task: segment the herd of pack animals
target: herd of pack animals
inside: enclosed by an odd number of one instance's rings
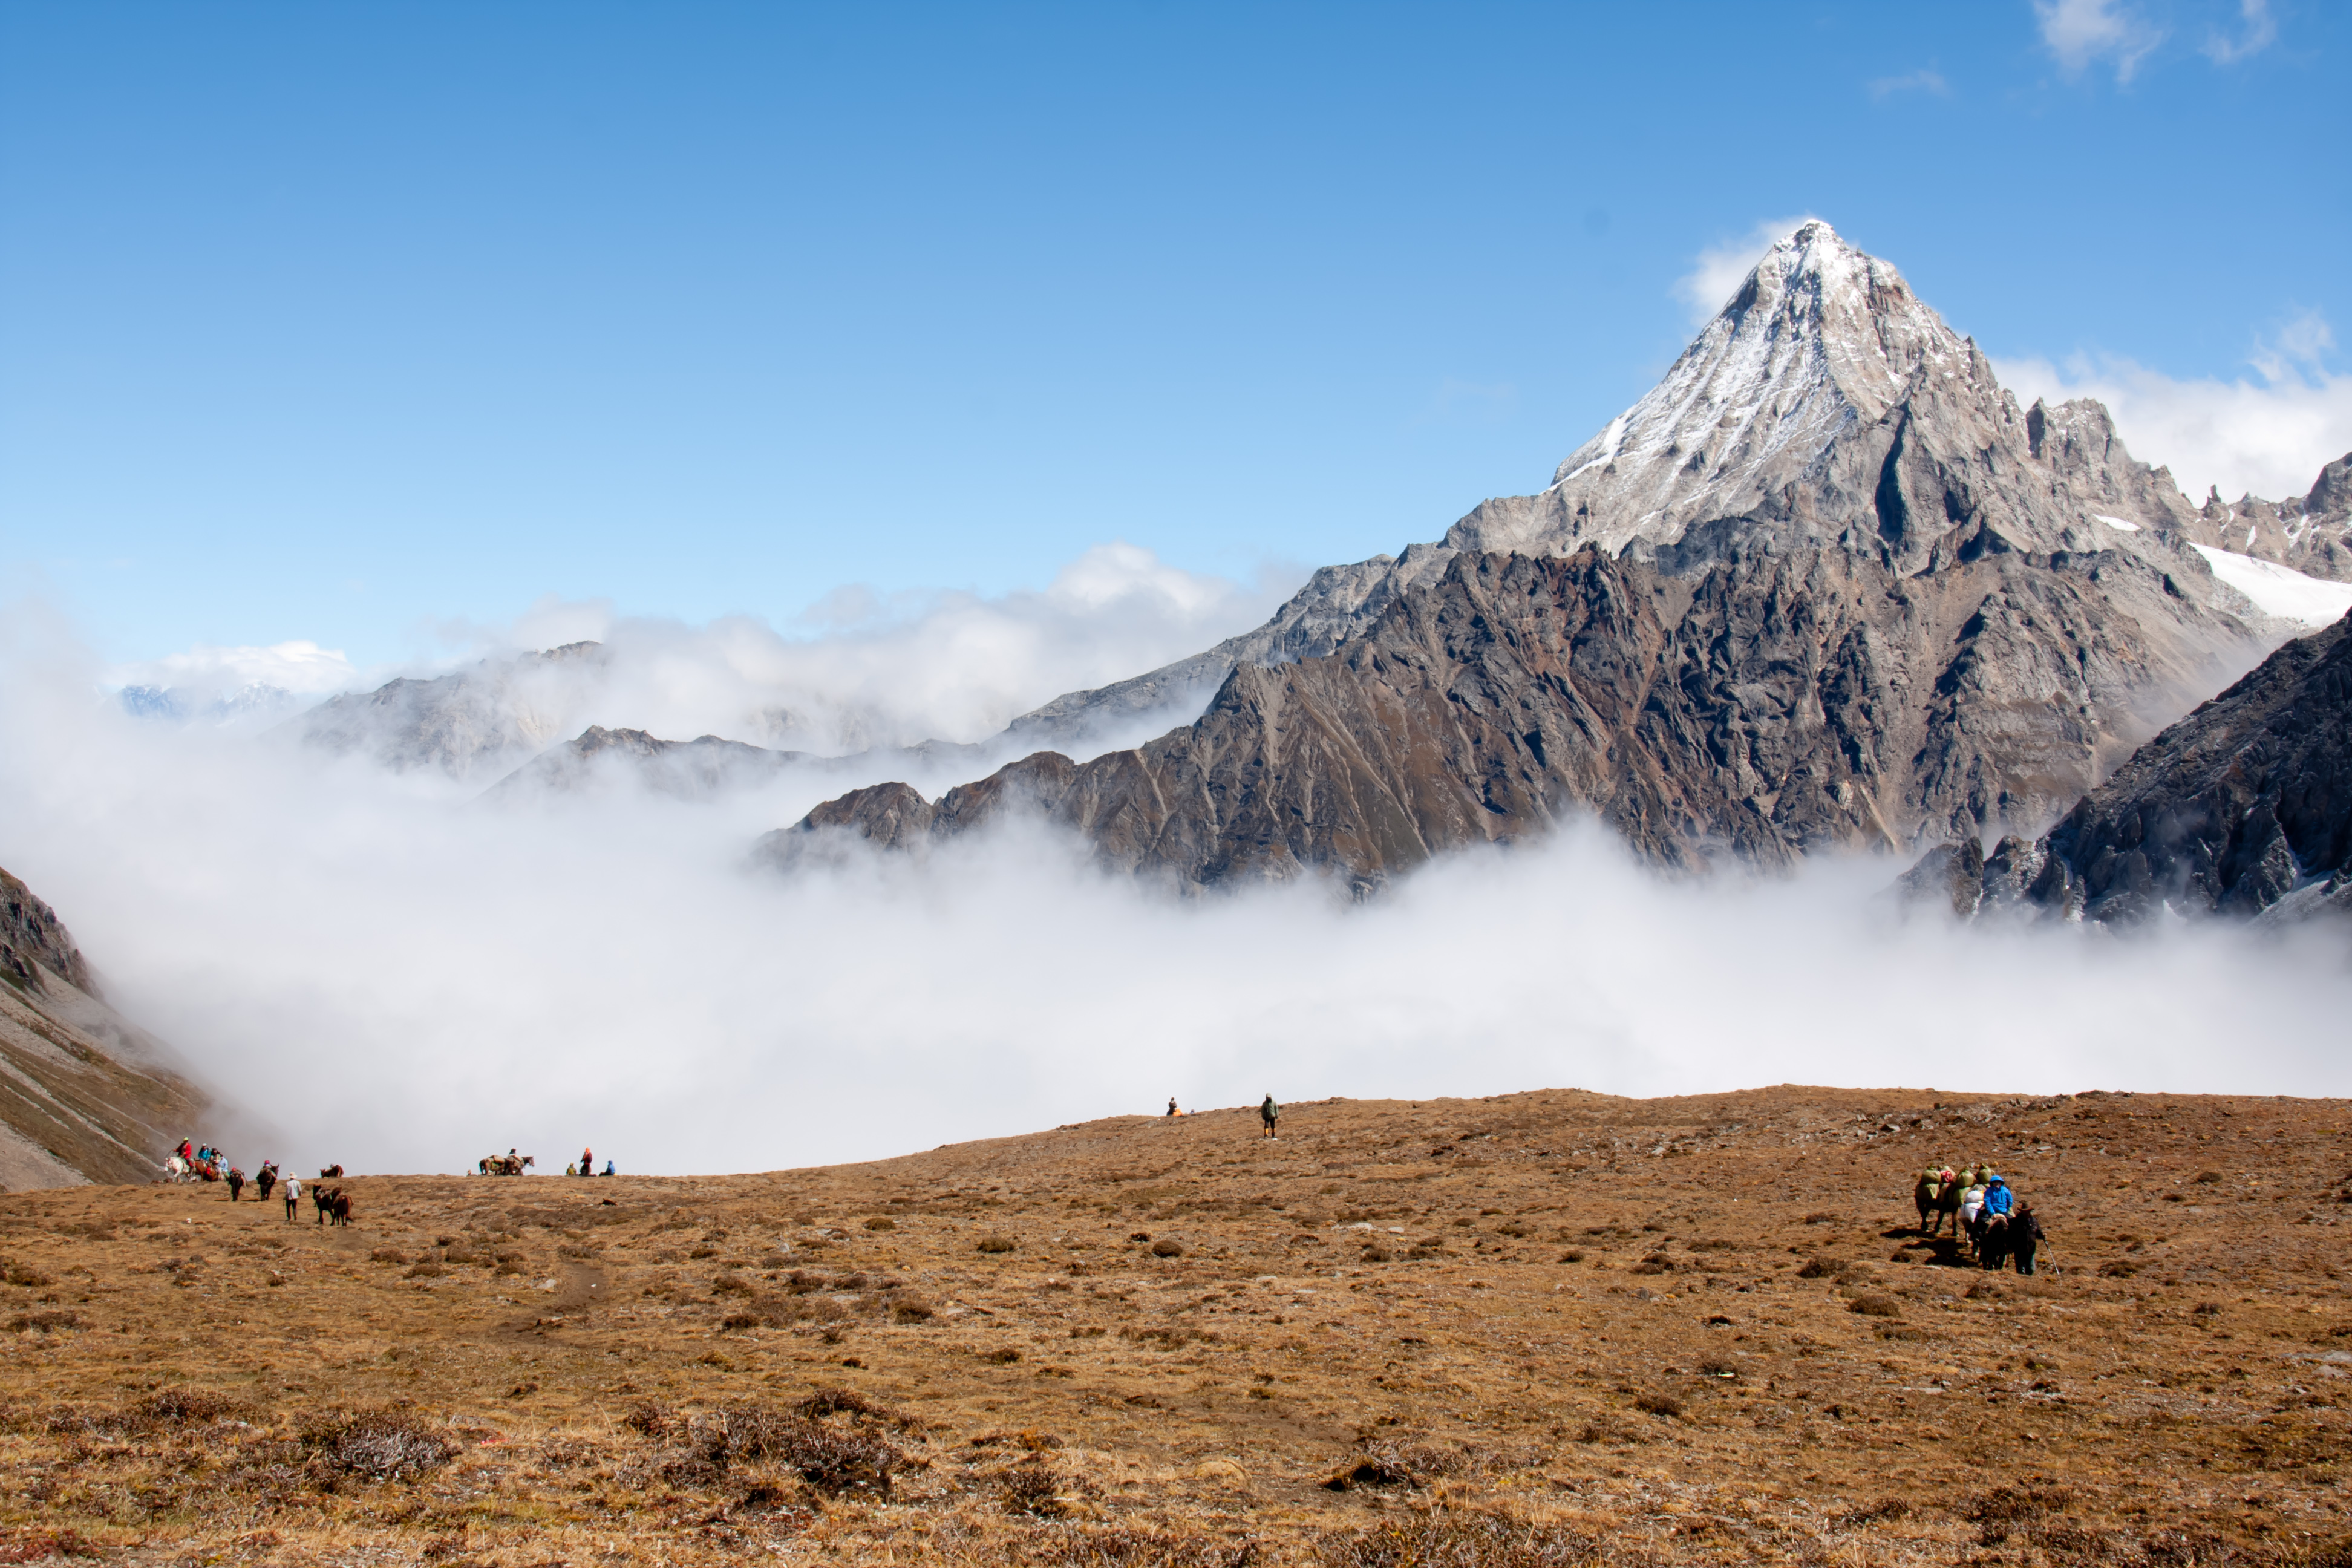
[[[1955,1242],[1965,1237],[1973,1257],[1986,1269],[1998,1270],[2008,1262],[2022,1276],[2036,1273],[2036,1257],[2046,1233],[2030,1204],[2019,1199],[2005,1212],[1994,1211],[1995,1190],[2006,1187],[2004,1180],[1988,1167],[1969,1166],[1958,1171],[1943,1166],[1919,1172],[1913,1194],[1923,1237],[1934,1238],[1948,1219]]]
[[[2022,1275],[2035,1274],[2037,1255],[2046,1234],[2030,1202],[2015,1199],[2002,1211],[1999,1191],[2006,1182],[1988,1166],[1971,1165],[1956,1170],[1946,1165],[1918,1172],[1913,1194],[1922,1237],[1932,1239],[1942,1234],[1948,1222],[1953,1242],[1965,1242],[1973,1259],[1983,1268],[1996,1271],[2008,1265]],[[226,1182],[232,1202],[238,1201],[247,1178],[213,1148],[196,1148],[185,1141],[164,1165],[163,1182]],[[322,1168],[309,1193],[320,1225],[350,1225],[353,1203],[341,1188],[324,1184],[345,1177],[341,1163]],[[518,1176],[536,1164],[532,1156],[509,1154],[486,1156],[477,1163],[476,1174]],[[264,1202],[282,1179],[275,1161],[263,1163],[252,1183]],[[289,1179],[286,1204],[289,1222],[295,1217],[299,1185]]]

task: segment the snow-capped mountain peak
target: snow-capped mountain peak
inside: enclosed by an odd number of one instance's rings
[[[1941,379],[1995,414],[2001,395],[1989,363],[1909,289],[1895,267],[1848,244],[1825,222],[1805,223],[1772,247],[1657,385],[1559,465],[1550,490],[1517,516],[1472,514],[1446,540],[1454,548],[1502,549],[1596,539],[1613,550],[1638,537],[1669,543],[1693,522],[1750,511],[1768,495],[1803,477],[1842,433],[1878,420],[1924,378]]]

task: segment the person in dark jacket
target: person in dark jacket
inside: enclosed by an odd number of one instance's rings
[[[1260,1108],[1260,1114],[1265,1136],[1270,1139],[1276,1138],[1280,1108],[1270,1092],[1265,1095]]]
[[[246,1184],[246,1178],[242,1170],[232,1165],[226,1175],[232,1203],[238,1201],[241,1191]]]

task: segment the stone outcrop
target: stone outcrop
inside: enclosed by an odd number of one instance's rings
[[[2281,920],[2330,910],[2352,913],[2352,616],[2316,634],[2287,643],[2244,678],[2151,741],[2040,838],[2005,837],[1989,858],[1979,853],[1976,839],[1934,851],[1905,880],[1916,894],[1950,889],[1955,910],[1965,916],[2012,910],[2129,926],[2159,913],[2259,915]]]
[[[2215,681],[2210,661],[2235,634],[2228,617],[2199,609],[2169,575],[2124,552],[2043,558],[1999,548],[1981,526],[1950,545],[1948,565],[1909,578],[1867,554],[1791,547],[1784,531],[1759,524],[1725,540],[1685,573],[1591,548],[1568,557],[1456,553],[1439,580],[1404,592],[1370,629],[1325,657],[1233,670],[1200,721],[1145,745],[1078,764],[1055,752],[1034,754],[929,803],[897,783],[850,793],[761,842],[764,855],[789,863],[856,837],[896,849],[929,846],[1018,811],[1080,834],[1106,865],[1196,889],[1328,868],[1369,888],[1450,847],[1526,837],[1581,812],[1596,814],[1653,859],[1687,868],[1727,855],[1770,865],[1828,844],[1907,845],[1984,820],[2043,821],[2127,754],[2153,730],[2141,711],[2166,692],[2181,708]]]

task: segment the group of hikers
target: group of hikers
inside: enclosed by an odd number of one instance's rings
[[[593,1150],[583,1147],[583,1153],[576,1163],[567,1165],[565,1175],[570,1176],[614,1176],[618,1173],[614,1163],[609,1157],[602,1173],[597,1172],[594,1167]]]
[[[1915,1184],[1915,1199],[1923,1235],[1933,1238],[1949,1218],[1953,1237],[1966,1236],[1971,1253],[1984,1268],[1998,1269],[2009,1263],[2021,1274],[2034,1274],[2036,1252],[2045,1233],[2031,1205],[2020,1199],[2004,1177],[1987,1165],[1976,1164],[1956,1170],[1945,1165],[1920,1171]]]
[[[1281,1109],[1269,1091],[1258,1108],[1265,1137],[1271,1139],[1277,1137],[1276,1129]],[[1175,1118],[1185,1114],[1180,1110],[1176,1098],[1172,1096],[1168,1100],[1165,1115],[1169,1118]]]

